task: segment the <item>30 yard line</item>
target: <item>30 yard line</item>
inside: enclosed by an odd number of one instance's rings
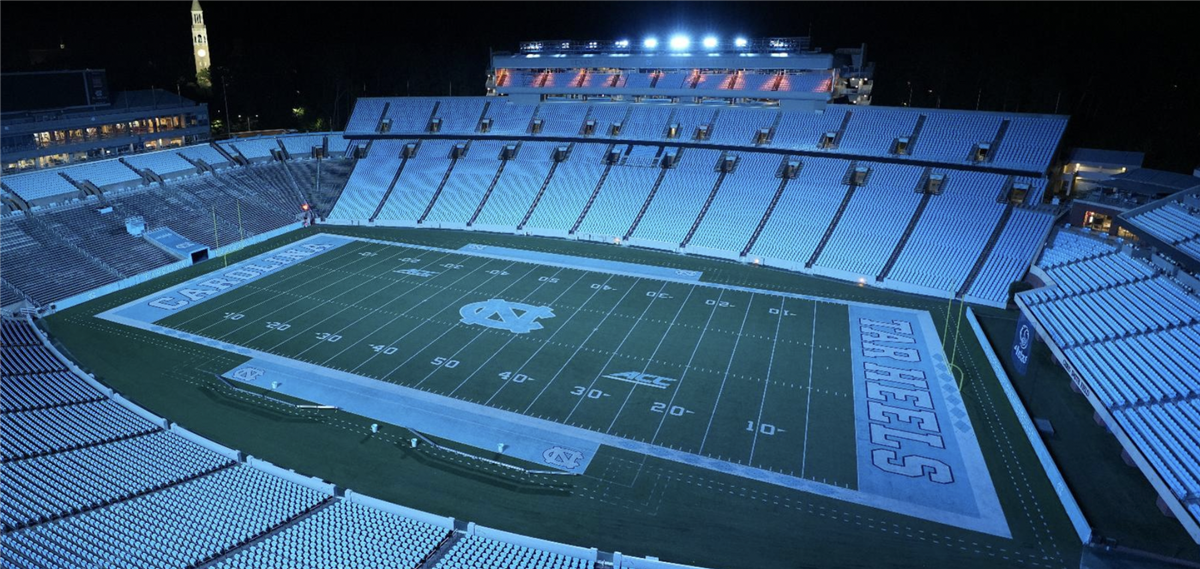
[[[683,309],[697,287],[689,287],[688,293],[674,315],[672,320],[658,342],[654,350],[641,371],[644,375],[657,355],[659,350],[672,329]],[[605,431],[606,434],[610,433],[633,394],[636,390],[637,384],[633,384],[625,399]]]
[[[766,377],[764,383],[763,393],[758,414],[749,458],[747,464],[752,465],[756,447],[757,440],[762,422],[763,410],[765,406],[765,401],[770,382],[774,356],[776,350],[779,333],[784,313],[785,299],[781,298],[780,301],[779,316],[775,333],[772,339],[772,347],[767,370]]]
[[[612,312],[616,310],[629,294],[643,279],[638,277],[630,286],[618,301],[605,315],[592,331],[583,341],[579,343],[574,351],[566,361],[568,363],[575,358],[596,332],[607,320],[611,316]],[[523,412],[527,414],[532,407],[557,379],[566,367],[566,363],[564,363],[538,394],[528,405]]]
[[[260,322],[264,319],[299,302],[302,299],[295,299],[237,327],[232,330],[222,334],[222,338],[228,338],[256,322]],[[316,290],[312,294],[318,293],[336,285],[346,280],[356,276],[362,276],[365,272],[371,270],[388,259],[386,257],[357,272],[352,273],[336,280]],[[237,309],[240,311],[247,311],[257,307],[276,298],[276,296],[247,307]],[[206,330],[222,322],[220,318],[218,320],[193,332],[197,334],[201,334]],[[286,291],[278,291],[282,294],[288,294],[291,290],[295,290],[298,286]],[[261,334],[247,341],[246,343],[257,339]],[[335,298],[350,291],[344,291],[333,298]],[[307,311],[301,314],[305,314],[309,311]]]
[[[611,353],[608,359],[602,367],[600,371],[587,387],[586,393],[592,389],[603,374],[605,369],[610,365],[633,332],[635,330],[659,296],[666,287],[667,283],[664,281],[650,302],[646,306],[620,343]],[[581,395],[567,416],[562,422],[569,423],[569,419],[586,397]]]
[[[407,297],[410,293],[430,284],[428,277],[423,281],[408,281],[406,275],[398,279],[393,279],[392,283],[369,295],[353,303],[353,307],[373,296],[390,289],[397,284],[406,284],[413,285],[399,294],[387,300],[375,308],[370,310],[359,318],[336,331],[335,334],[340,334],[363,320],[377,313],[396,301]],[[319,340],[292,357],[297,359],[310,350],[324,343]],[[450,256],[446,254],[422,266],[421,269],[425,269]],[[332,315],[321,321],[324,322],[345,312],[348,308]],[[361,339],[349,345],[345,350],[361,344]],[[440,290],[433,294],[439,294]]]
[[[365,277],[360,282],[324,301],[314,305],[301,313],[289,316],[289,320],[298,319],[311,312],[363,286],[382,275],[371,276],[364,276],[362,272],[372,269],[405,253],[407,248],[391,256],[386,256],[362,271],[348,275],[331,283],[311,294],[315,294],[355,276],[361,276]],[[302,330],[292,334],[265,351],[270,352],[289,340],[299,337],[317,326],[319,322],[311,325]],[[257,318],[255,322],[261,322],[263,318],[268,317],[300,302],[304,298],[296,298],[283,306]],[[268,328],[243,343],[247,345],[257,340],[272,331]],[[254,322],[248,322],[233,331],[224,335],[227,337],[251,325]],[[301,295],[311,298],[311,295]]]
[[[610,282],[614,276],[610,274],[601,285],[595,288],[590,296],[574,311],[570,315],[538,348],[535,352],[531,355],[519,366],[514,369],[519,370],[527,366],[550,342],[558,332],[566,328],[566,325],[570,323],[575,316],[583,312],[583,307],[587,305]],[[501,384],[488,400],[484,404],[490,404],[493,399],[501,393],[510,382],[506,382]]]
[[[805,473],[807,453],[807,442],[809,427],[809,421],[811,410],[811,402],[813,375],[812,371],[815,352],[815,344],[817,309],[818,304],[814,301],[813,320],[813,328],[810,351],[809,381],[807,392],[807,398],[805,418],[805,430],[802,451],[802,464],[800,476],[802,479]]]
[[[727,381],[740,341],[753,301],[754,295],[753,292],[747,304],[747,308],[744,314],[742,322],[724,375],[718,391],[705,433],[699,448],[696,454],[702,454],[707,438],[711,429],[724,387]]]

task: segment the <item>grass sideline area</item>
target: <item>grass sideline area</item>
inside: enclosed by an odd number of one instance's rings
[[[523,475],[426,446],[408,448],[407,433],[387,429],[371,434],[370,421],[347,413],[298,410],[231,390],[214,377],[246,360],[233,354],[99,320],[93,315],[170,285],[222,268],[225,260],[214,260],[53,315],[42,323],[69,355],[105,382],[148,409],[216,441],[287,468],[404,505],[533,536],[639,556],[652,555],[668,561],[729,568],[863,566],[1077,567],[1080,545],[968,326],[957,337],[957,362],[964,372],[963,395],[1013,535],[1011,541],[603,446],[584,476]],[[297,231],[228,256],[231,264],[320,231],[454,249],[474,243],[700,271],[704,281],[930,311],[939,330],[958,314],[958,305],[729,262],[599,244],[470,232],[325,226]]]

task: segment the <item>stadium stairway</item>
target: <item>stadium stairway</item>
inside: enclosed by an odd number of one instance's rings
[[[883,282],[888,275],[899,258],[904,248],[919,222],[922,214],[926,208],[933,194],[926,192],[922,196],[920,201],[902,235],[889,257],[880,273],[876,278],[876,282]],[[928,168],[925,178],[928,178],[929,171]]]
[[[522,230],[528,222],[544,194],[552,179],[561,161],[554,161],[551,166],[539,190],[521,221],[517,226],[518,231]],[[574,147],[574,142],[568,146],[567,156],[569,156]]]
[[[614,164],[610,161],[605,167],[593,191],[590,196],[588,201],[570,230],[568,234],[574,235],[584,220],[593,204]],[[608,156],[612,150],[612,145],[610,145],[604,156]]]
[[[459,159],[459,156],[456,152],[451,158],[450,163],[439,185],[421,216],[417,221],[417,225],[423,224],[437,202]],[[394,188],[395,181],[394,179],[392,186]],[[399,173],[396,174],[398,179]],[[470,143],[468,142],[468,148]]]
[[[627,241],[637,228],[653,199],[660,187],[663,180],[668,172],[669,168],[660,168],[659,174],[646,199],[640,209],[632,224],[622,237],[622,241]]]
[[[959,290],[957,291],[956,296],[961,298],[970,288],[982,270],[1013,213],[1015,206],[1010,203],[1005,208],[993,231],[985,245],[983,251],[975,262]]]
[[[756,227],[748,242],[741,251],[739,256],[743,257],[747,256],[753,247],[767,223],[771,215],[778,203],[786,187],[790,180],[786,175],[780,177],[781,179],[780,183],[774,194],[772,199]]]
[[[680,244],[680,248],[686,248],[687,244],[691,241],[714,200],[726,176],[729,172],[722,168],[699,214],[692,224],[688,232],[683,240]],[[719,162],[723,164],[724,158],[724,154]]]
[[[384,206],[387,202],[395,187],[409,159],[407,154],[402,159],[388,187],[379,203],[368,220],[373,223],[380,214]]]
[[[809,259],[805,264],[805,268],[812,268],[820,256],[828,242],[832,236],[837,225],[843,216],[851,201],[857,187],[853,182],[853,174],[857,166],[857,161],[851,161],[847,171],[848,186],[845,194],[839,206]],[[763,221],[765,224],[766,218]],[[783,187],[781,184],[781,191]]]
[[[467,227],[471,227],[482,211],[500,179],[509,160],[501,160],[496,172],[491,181],[485,193],[467,223]],[[517,143],[517,151],[519,152],[520,143]]]
[[[233,557],[245,550],[249,549],[279,534],[311,517],[326,508],[335,503],[337,499],[331,496],[325,499],[315,506],[260,535],[246,541],[238,546],[225,551],[207,562],[196,565],[197,569],[206,569],[218,566],[224,561]],[[235,467],[237,463],[226,466]]]

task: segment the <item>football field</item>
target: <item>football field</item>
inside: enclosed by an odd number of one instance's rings
[[[320,234],[100,313],[99,317],[248,357],[240,366],[215,371],[231,385],[245,385],[374,420],[388,428],[407,429],[542,468],[583,475],[604,446],[998,535],[1009,532],[960,393],[927,312],[704,282],[702,272],[471,244],[456,250]]]
[[[162,326],[296,360],[567,425],[848,488],[857,485],[847,309],[840,304],[461,254],[357,241],[160,320]]]

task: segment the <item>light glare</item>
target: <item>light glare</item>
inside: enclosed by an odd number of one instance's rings
[[[680,50],[687,49],[690,44],[690,38],[683,35],[677,35],[670,38],[670,48],[674,50]]]
[[[707,49],[713,49],[718,46],[718,42],[717,38],[710,36],[703,38],[703,46]]]

